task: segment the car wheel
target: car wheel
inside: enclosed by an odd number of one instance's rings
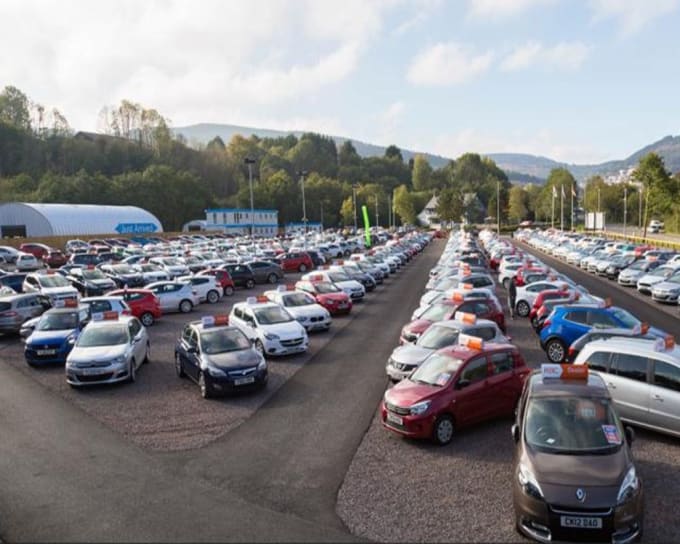
[[[298,271],[301,273],[305,273],[307,269],[307,266],[304,264],[300,264],[298,268]]]
[[[227,286],[224,290],[225,297],[226,296],[233,296],[234,292],[234,290],[232,286]]]
[[[182,367],[181,360],[179,353],[175,353],[175,369],[176,373],[179,378],[183,378],[187,376],[186,375]]]
[[[538,325],[538,321],[536,317],[532,317],[534,318],[531,318],[531,322],[532,328],[536,329]]]
[[[546,353],[549,360],[553,363],[562,363],[565,358],[566,352],[564,344],[561,340],[554,338],[547,342],[546,347]]]
[[[129,374],[128,381],[133,384],[136,380],[136,363],[134,359],[131,359],[129,366]]]
[[[260,340],[257,340],[255,344],[255,347],[258,352],[264,357],[265,355],[265,350],[263,344]]]
[[[527,302],[522,300],[522,301],[517,302],[516,307],[516,312],[518,316],[522,317],[526,317],[528,316],[530,312],[530,308],[528,303]]]
[[[180,302],[179,309],[181,313],[187,313],[192,311],[193,307],[193,306],[192,302],[186,299]]]
[[[219,294],[216,290],[212,290],[207,293],[207,300],[210,304],[214,304],[218,302],[219,300]]]
[[[276,284],[278,281],[278,277],[275,273],[271,273],[268,277],[268,282],[271,284]]]
[[[255,284],[255,281],[252,279],[248,279],[245,284],[245,285],[247,289],[251,289],[254,288]]]
[[[143,364],[148,364],[150,361],[150,345],[151,344],[147,343],[145,355],[143,362]]]
[[[449,415],[445,414],[438,417],[435,422],[433,429],[433,440],[440,445],[446,445],[452,441],[454,433],[454,425],[453,418]]]
[[[206,381],[204,373],[200,372],[199,374],[198,383],[200,390],[201,397],[205,399],[209,399],[213,396],[212,391],[209,385]]]
[[[140,316],[140,320],[145,327],[149,327],[153,325],[154,323],[154,318],[153,314],[149,312],[146,312]]]
[[[502,284],[503,288],[507,290],[509,287],[510,282],[509,278],[504,278],[502,282]]]

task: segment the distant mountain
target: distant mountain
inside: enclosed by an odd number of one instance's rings
[[[485,155],[497,163],[507,174],[511,181],[518,183],[543,183],[552,169],[562,167],[570,170],[577,180],[582,181],[593,175],[604,175],[615,174],[636,165],[641,157],[650,152],[656,152],[664,159],[666,168],[672,172],[680,172],[680,136],[667,136],[637,151],[625,159],[610,161],[599,164],[581,165],[558,162],[546,157],[517,153],[491,153]],[[204,145],[218,135],[226,144],[236,133],[247,137],[254,134],[262,138],[266,137],[275,138],[293,134],[299,137],[304,133],[300,131],[284,131],[220,124],[197,124],[184,127],[177,127],[173,129],[176,134],[182,134],[190,144]],[[331,136],[339,147],[345,140],[351,140],[360,156],[384,156],[385,147],[343,137]],[[442,156],[401,149],[405,162],[419,154],[424,155],[435,169],[446,164],[450,159]]]

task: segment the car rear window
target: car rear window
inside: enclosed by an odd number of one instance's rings
[[[676,391],[680,391],[680,367],[672,364],[661,361],[655,361],[655,367],[653,377],[653,383],[658,386]]]
[[[645,357],[624,353],[615,353],[612,363],[612,373],[616,375],[637,381],[646,382],[647,370],[647,365],[648,359]]]
[[[0,302],[0,312],[3,312],[11,309],[12,306],[11,303],[7,302]]]

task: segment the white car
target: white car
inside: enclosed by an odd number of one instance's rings
[[[655,269],[639,278],[637,282],[637,290],[641,293],[650,295],[653,287],[657,284],[665,281],[676,272],[680,266],[678,263],[671,265],[662,265],[656,268]]]
[[[286,355],[306,352],[309,345],[308,335],[305,329],[288,311],[278,304],[269,301],[266,296],[259,297],[248,297],[247,301],[234,304],[229,315],[229,323],[237,327],[249,338],[255,342],[256,349],[265,356]]]
[[[524,265],[520,262],[512,262],[514,263],[509,263],[501,269],[499,269],[498,278],[498,282],[506,289],[509,287],[510,281],[513,278],[517,275],[517,271]]]
[[[214,276],[204,275],[194,275],[190,276],[182,276],[176,279],[180,282],[189,283],[197,293],[201,302],[207,302],[211,304],[215,304],[223,297],[224,293],[222,286],[218,284]]]
[[[138,263],[132,266],[142,275],[146,284],[153,282],[160,281],[168,281],[172,279],[169,273],[158,264],[150,263]]]
[[[320,330],[329,330],[332,320],[330,313],[322,306],[316,302],[312,296],[305,292],[296,290],[292,287],[280,286],[279,289],[267,291],[264,294],[268,299],[284,307],[307,331]]]
[[[78,290],[63,276],[57,273],[51,272],[43,273],[31,273],[26,276],[23,283],[23,292],[28,293],[38,292],[48,297],[54,305],[57,300],[70,299],[76,299],[80,296]]]
[[[325,269],[304,275],[300,278],[304,281],[327,281],[335,284],[347,294],[351,298],[353,302],[359,301],[363,299],[366,292],[364,287],[357,281],[351,279],[344,271],[333,271]]]
[[[93,314],[92,320],[82,331],[67,358],[65,367],[67,383],[74,387],[96,384],[114,383],[121,381],[135,382],[137,370],[141,364],[148,362],[150,351],[150,341],[146,330],[139,320],[132,316],[119,316],[115,311],[101,314]]]
[[[150,263],[159,265],[171,278],[173,278],[190,274],[190,270],[182,260],[176,257],[153,257],[149,259]]]
[[[562,281],[540,281],[516,288],[516,296],[515,309],[518,316],[523,317],[527,317],[539,293],[546,290],[553,290],[572,291],[572,287]]]
[[[176,312],[187,313],[192,311],[194,307],[200,305],[200,299],[196,290],[188,283],[172,281],[164,281],[160,282],[154,282],[146,286],[145,289],[151,290],[158,299],[163,312]]]
[[[33,255],[28,253],[20,252],[16,257],[15,265],[18,272],[39,270],[42,266],[40,261]]]
[[[127,303],[124,300],[122,296],[96,296],[94,297],[88,297],[80,299],[80,304],[84,306],[88,306],[91,314],[94,314],[114,311],[120,315],[132,315],[131,310]]]

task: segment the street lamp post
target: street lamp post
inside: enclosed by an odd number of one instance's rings
[[[624,186],[624,210],[623,217],[624,221],[623,228],[623,232],[624,236],[626,235],[627,225],[627,186]]]
[[[306,251],[307,243],[307,223],[306,206],[304,184],[305,176],[307,175],[307,171],[301,170],[297,172],[297,173],[301,180],[302,201],[303,213],[303,218],[302,216],[304,234],[303,245],[303,250]]]
[[[248,166],[249,180],[250,204],[250,212],[251,226],[250,231],[251,241],[253,245],[255,245],[254,228],[254,201],[253,186],[252,169],[252,165],[255,164],[255,160],[250,157],[246,157],[243,162]]]
[[[378,196],[376,193],[375,197],[376,219],[376,227],[378,226],[379,222],[378,202]]]
[[[497,180],[497,211],[496,209],[497,215],[497,232],[500,237],[500,180]]]
[[[357,220],[357,206],[356,195],[357,185],[353,183],[352,187],[353,199],[353,204],[354,226],[354,233],[356,236],[358,227]]]

